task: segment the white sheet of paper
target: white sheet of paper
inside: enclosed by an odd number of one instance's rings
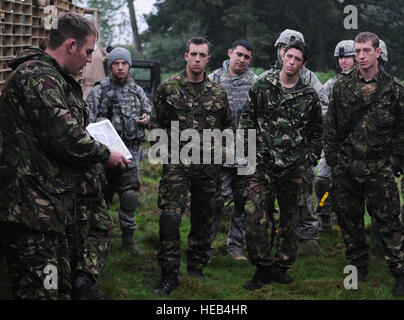
[[[104,144],[110,148],[115,150],[121,153],[128,160],[132,158],[132,156],[130,152],[120,137],[110,121],[110,120],[106,119],[95,123],[91,123],[87,126],[86,130],[94,139]]]

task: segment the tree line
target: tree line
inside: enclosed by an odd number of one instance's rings
[[[184,66],[183,55],[186,41],[191,37],[197,35],[206,37],[212,44],[212,57],[209,69],[219,68],[227,57],[227,50],[235,39],[248,39],[254,46],[254,55],[253,66],[266,69],[277,59],[274,44],[280,33],[287,28],[302,32],[310,49],[310,58],[307,65],[312,70],[325,72],[336,67],[333,53],[336,45],[340,40],[353,39],[360,31],[373,31],[387,44],[389,60],[386,68],[398,77],[404,80],[404,39],[403,35],[404,7],[404,0],[348,0],[273,0],[269,1],[255,0],[209,0],[199,1],[177,0],[156,0],[154,12],[144,16],[149,28],[140,35],[142,53],[133,43],[129,45],[134,53],[139,58],[157,59],[161,61],[162,70],[167,72],[181,70]],[[100,8],[103,42],[106,46],[113,41],[112,24],[123,23],[111,18],[111,11],[117,10],[132,0],[109,1],[105,0],[87,0],[88,5]],[[344,27],[344,20],[350,17],[343,10],[349,5],[357,8],[357,30]],[[131,32],[132,26],[126,32]]]

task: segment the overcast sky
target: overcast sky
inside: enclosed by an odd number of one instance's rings
[[[137,15],[138,24],[139,32],[143,31],[147,28],[147,24],[145,22],[143,18],[143,14],[147,14],[150,13],[153,9],[153,4],[157,1],[155,0],[135,0],[134,2]]]

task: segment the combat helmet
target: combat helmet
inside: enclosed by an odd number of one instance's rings
[[[334,53],[334,57],[337,58],[347,57],[351,56],[355,56],[354,45],[354,40],[342,40],[336,45]]]
[[[275,47],[276,47],[281,44],[287,45],[288,44],[292,41],[298,39],[304,42],[305,42],[304,39],[303,34],[297,31],[289,29],[285,29],[280,35],[276,41],[275,43]]]
[[[379,58],[383,61],[386,62],[388,61],[388,58],[387,47],[384,41],[380,39],[379,40],[379,46],[381,49],[381,53]]]

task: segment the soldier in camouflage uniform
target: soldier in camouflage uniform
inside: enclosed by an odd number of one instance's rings
[[[131,251],[140,251],[133,237],[136,226],[135,212],[137,207],[138,200],[136,192],[140,189],[139,168],[139,163],[142,158],[142,151],[141,144],[145,139],[145,134],[144,129],[148,125],[151,111],[151,104],[142,88],[136,84],[133,78],[129,76],[129,69],[132,63],[130,52],[123,48],[118,47],[111,51],[109,55],[108,62],[111,72],[107,78],[103,79],[92,88],[86,100],[90,108],[90,120],[93,122],[109,119],[128,148],[132,156],[131,163],[124,169],[107,169],[106,172],[109,186],[112,190],[112,196],[114,191],[118,192],[120,204],[119,213],[119,218],[122,237],[122,244],[123,248]]]
[[[223,62],[223,67],[215,70],[209,75],[209,79],[218,83],[225,89],[229,102],[230,107],[235,121],[234,125],[237,129],[239,122],[248,93],[250,87],[257,77],[248,67],[252,59],[253,49],[251,43],[245,40],[236,40],[228,51],[228,55],[230,59]],[[246,175],[237,175],[237,163],[233,165],[229,164],[222,167],[221,171],[222,189],[222,197],[223,203],[219,210],[222,211],[225,200],[233,195],[234,206],[230,223],[227,242],[227,249],[229,254],[234,260],[247,261],[247,259],[243,253],[243,249],[245,242],[245,223],[244,200],[243,193],[245,186]],[[219,227],[221,214],[218,214],[215,223],[214,231],[212,234],[212,243],[215,238]]]
[[[384,41],[380,39],[379,40],[379,46],[381,50],[380,55],[378,59],[379,68],[383,68],[386,72],[386,65],[388,61],[388,54],[387,47]],[[377,221],[377,220],[372,218],[371,221],[371,237],[375,239],[376,241],[380,243],[381,241],[381,237],[379,227]],[[370,215],[371,215],[372,211],[369,203],[367,201],[366,206],[367,210]],[[402,224],[404,223],[403,214],[403,206],[401,206],[401,220]],[[402,182],[401,186],[401,190],[403,193],[404,189],[404,185]],[[395,81],[399,81],[398,79]]]
[[[363,218],[365,201],[370,204],[372,217],[378,222],[385,252],[385,258],[391,273],[396,279],[395,296],[404,296],[404,255],[402,227],[399,220],[400,206],[398,189],[394,177],[401,172],[404,162],[404,128],[402,124],[404,120],[404,92],[401,83],[378,66],[378,58],[380,54],[379,39],[374,33],[362,32],[355,39],[355,57],[359,67],[347,72],[343,72],[334,85],[327,114],[323,143],[327,163],[332,167],[332,208],[336,214],[347,249],[346,256],[351,265],[357,266],[359,281],[363,281],[368,273],[369,255],[364,233],[364,222]]]
[[[91,21],[79,15],[69,13],[58,18],[58,29],[51,29],[49,47],[44,51],[32,48],[11,62],[14,71],[6,83],[0,99],[0,124],[4,140],[4,149],[0,163],[0,211],[1,231],[7,240],[7,257],[9,273],[14,299],[69,299],[71,295],[72,267],[71,262],[72,250],[77,249],[69,241],[68,235],[75,226],[77,219],[76,206],[82,177],[92,165],[100,162],[115,166],[124,166],[127,161],[121,154],[91,139],[84,129],[86,108],[85,104],[81,97],[81,86],[68,74],[77,74],[86,63],[91,61],[91,54],[94,48],[97,31]],[[51,287],[46,286],[48,267],[56,268],[57,274],[50,274],[54,281]]]
[[[159,222],[160,226],[160,249],[158,255],[158,261],[162,271],[162,277],[154,293],[162,295],[167,295],[178,286],[178,275],[180,264],[180,238],[179,229],[182,215],[187,205],[188,193],[191,193],[191,229],[188,238],[189,247],[187,252],[188,274],[203,278],[202,269],[208,264],[211,241],[211,236],[213,225],[217,211],[218,201],[221,197],[220,164],[205,164],[185,163],[183,159],[179,159],[179,164],[171,163],[171,159],[175,158],[175,151],[171,150],[168,164],[163,164],[163,172],[159,187],[158,205],[162,212]],[[176,123],[179,125],[179,134],[189,128],[195,129],[202,136],[203,129],[220,129],[233,128],[234,121],[228,103],[227,96],[224,90],[206,77],[205,68],[210,58],[208,41],[203,38],[191,38],[186,46],[185,59],[187,63],[186,70],[177,75],[172,77],[161,83],[157,90],[154,106],[156,115],[157,127],[163,129],[171,136],[174,130],[172,126]],[[213,152],[214,148],[209,146],[207,150],[213,159]],[[182,148],[188,141],[180,141],[178,146]],[[177,142],[170,139],[169,146]]]
[[[305,66],[307,59],[307,47],[301,40],[294,40],[285,47],[283,59],[284,63],[282,69],[269,72],[266,77],[256,81],[251,87],[245,108],[241,118],[240,125],[243,129],[257,129],[257,171],[249,177],[245,194],[247,198],[245,208],[246,213],[247,245],[248,253],[252,263],[257,267],[252,279],[245,284],[244,288],[251,290],[259,288],[272,281],[287,284],[293,281],[287,274],[287,270],[291,268],[296,258],[298,239],[296,230],[298,222],[300,209],[305,205],[306,175],[307,167],[315,165],[321,153],[321,141],[322,129],[321,108],[318,96],[314,89],[303,79],[299,75],[299,70]],[[280,208],[279,231],[277,239],[275,256],[271,256],[272,244],[268,239],[268,228],[274,223],[267,206],[276,196]]]
[[[303,207],[299,217],[298,231],[299,239],[302,245],[306,245],[310,248],[319,248],[318,239],[318,230],[319,222],[315,214],[314,215],[312,192],[313,188],[314,172],[314,167],[307,167],[307,190],[305,198],[306,205]],[[305,41],[303,34],[297,31],[289,29],[285,29],[280,35],[275,43],[275,47],[277,50],[277,59],[271,67],[271,69],[261,74],[258,78],[259,79],[265,78],[268,73],[272,71],[272,69],[281,70],[283,63],[282,58],[285,46],[291,41],[298,40]],[[315,73],[305,67],[299,71],[299,76],[311,85],[319,95],[322,88],[322,85]]]
[[[317,203],[316,213],[320,221],[320,226],[319,231],[325,232],[331,230],[332,224],[331,197],[329,193],[330,189],[331,171],[331,167],[327,165],[324,152],[323,152],[317,167],[318,172],[314,180],[314,188],[316,193]],[[355,67],[354,52],[354,40],[344,40],[339,42],[335,48],[334,55],[337,65],[337,69],[339,68],[342,72],[346,72]],[[339,75],[337,74],[325,83],[320,93],[321,99],[323,120],[325,117],[327,112],[332,89]]]

